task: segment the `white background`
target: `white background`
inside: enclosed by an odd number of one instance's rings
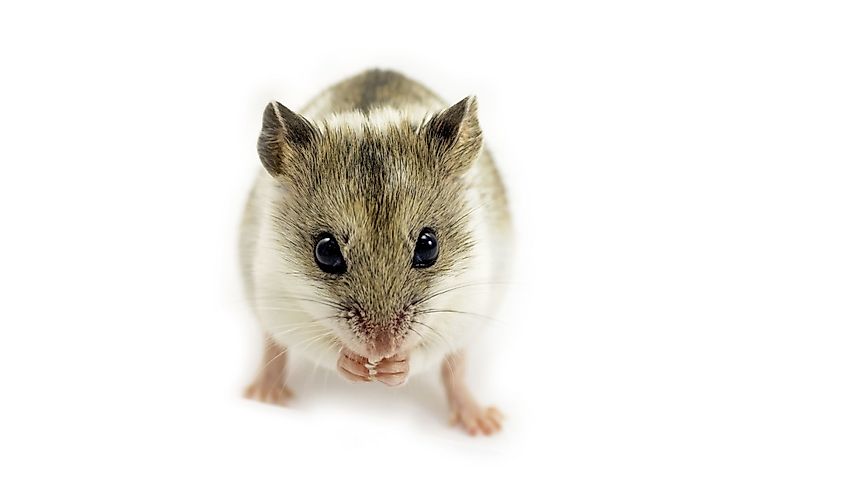
[[[845,29],[838,2],[511,2],[506,7],[456,2],[273,2],[262,5],[143,3],[133,8],[113,2],[10,2],[0,12],[0,228],[0,489],[4,491],[315,491],[342,488],[369,491],[489,490],[496,487],[552,491],[842,491],[845,486],[845,362],[845,193]],[[506,307],[472,355],[471,378],[482,401],[499,405],[509,415],[503,435],[473,439],[446,425],[446,404],[434,377],[397,390],[344,384],[334,375],[300,367],[293,377],[297,398],[289,410],[244,401],[239,393],[258,366],[260,335],[243,301],[236,264],[236,224],[257,163],[255,144],[262,108],[273,98],[295,109],[331,82],[373,66],[398,69],[427,84],[450,101],[478,94],[483,129],[511,190],[519,243],[518,273]]]

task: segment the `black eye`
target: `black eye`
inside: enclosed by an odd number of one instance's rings
[[[328,233],[323,233],[316,241],[314,253],[315,261],[320,269],[327,273],[334,274],[343,274],[348,269],[339,246],[334,237]]]
[[[437,239],[434,232],[428,228],[424,228],[421,232],[416,242],[412,267],[419,268],[426,268],[432,266],[437,260],[439,253],[439,249]]]

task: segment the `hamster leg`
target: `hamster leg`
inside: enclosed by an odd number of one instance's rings
[[[465,380],[465,353],[462,351],[446,357],[441,367],[441,372],[451,412],[451,424],[460,426],[471,435],[476,435],[479,431],[485,435],[490,435],[500,431],[503,418],[502,414],[496,407],[483,407],[478,404],[467,387]]]
[[[244,395],[248,398],[272,404],[283,405],[293,396],[292,392],[287,388],[285,379],[287,360],[286,348],[278,345],[268,338],[266,339],[262,366],[254,380],[245,390]]]

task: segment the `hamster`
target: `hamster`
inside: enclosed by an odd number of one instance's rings
[[[483,147],[475,97],[468,97],[450,106],[424,86],[394,71],[370,70],[330,86],[297,113],[274,101],[265,107],[257,152],[262,165],[251,191],[240,228],[240,260],[248,299],[266,337],[264,360],[256,377],[245,393],[248,398],[283,405],[291,396],[284,377],[290,350],[355,382],[378,382],[391,386],[403,384],[412,375],[439,367],[454,422],[470,434],[493,434],[501,428],[502,415],[496,408],[478,405],[465,382],[465,349],[475,333],[487,325],[506,284],[511,247],[511,224],[505,189],[490,154]]]

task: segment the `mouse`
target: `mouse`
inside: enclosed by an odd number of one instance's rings
[[[399,386],[420,373],[439,371],[453,423],[471,435],[490,435],[501,431],[504,416],[497,407],[479,404],[467,383],[467,354],[473,340],[490,327],[492,318],[504,296],[512,253],[512,228],[506,189],[481,133],[477,98],[470,96],[450,105],[422,84],[393,70],[371,69],[327,87],[296,113],[275,100],[264,108],[257,147],[260,165],[240,223],[239,256],[247,299],[265,337],[263,361],[252,383],[244,390],[247,398],[284,406],[293,395],[286,381],[290,353],[295,353],[355,384]]]

